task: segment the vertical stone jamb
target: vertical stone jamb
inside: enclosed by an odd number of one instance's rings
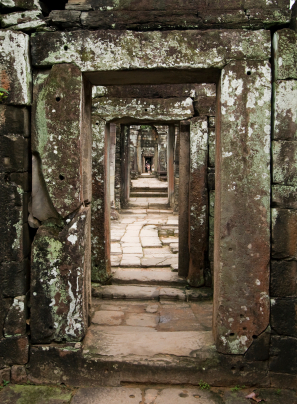
[[[116,125],[116,135],[115,156],[115,208],[118,210],[122,209],[121,208],[121,127],[120,125]]]
[[[208,246],[208,202],[207,179],[208,143],[208,133],[207,116],[199,118],[195,118],[191,120],[190,138],[190,172],[189,195],[189,211],[190,215],[189,230],[189,237],[190,255],[188,281],[190,285],[198,287],[204,285],[204,270],[206,266],[206,262]]]
[[[116,147],[116,125],[114,124],[110,124],[110,152],[109,156],[110,162],[110,202],[112,207],[115,207],[115,167]]]
[[[178,212],[179,190],[179,163],[180,143],[180,128],[178,124],[175,129],[175,137],[174,158],[174,199],[173,212],[176,213]]]
[[[168,189],[168,202],[171,207],[172,207],[173,203],[174,193],[174,150],[175,132],[175,128],[174,124],[169,125],[169,126],[167,142],[168,142],[167,147],[167,167]]]
[[[269,321],[269,272],[270,250],[270,127],[271,105],[271,70],[268,62],[244,61],[232,62],[223,69],[220,86],[217,128],[216,195],[215,208],[215,258],[214,267],[215,275],[214,290],[214,336],[217,348],[221,353],[238,354],[245,353],[256,337],[267,328]]]
[[[114,130],[114,124],[106,124],[105,128],[104,157],[104,241],[105,258],[106,272],[106,276],[110,275],[111,271],[110,252],[110,241],[111,237],[110,232],[110,188],[110,134],[111,130]]]
[[[187,277],[189,270],[189,189],[190,167],[190,121],[181,121],[180,126],[180,144],[179,167],[179,176],[180,180],[179,189],[179,267],[178,272],[179,276]]]
[[[130,191],[130,145],[129,126],[121,125],[121,207],[124,207],[128,203]]]

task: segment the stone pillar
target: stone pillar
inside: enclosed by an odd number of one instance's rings
[[[104,120],[99,120],[97,116],[93,116],[92,121],[92,135],[93,139],[92,144],[92,181],[93,187],[92,210],[92,234],[91,238],[92,242],[92,281],[97,282],[103,282],[110,275],[110,252],[108,247],[110,238],[109,234],[110,208],[110,202],[109,161],[109,148],[110,138],[109,133],[110,129],[110,125],[106,125]]]
[[[34,94],[32,120],[33,179],[32,184],[32,216],[41,222],[32,246],[31,297],[31,339],[33,343],[39,343],[55,341],[80,341],[84,336],[87,328],[90,305],[90,282],[91,258],[90,229],[91,209],[90,205],[92,194],[91,183],[91,152],[92,148],[91,125],[91,84],[83,78],[79,68],[70,64],[60,64],[52,67],[51,71],[43,71],[36,74],[34,82]]]
[[[216,133],[216,155],[215,215],[214,264],[214,309],[213,324],[215,342],[218,350],[223,353],[234,354],[244,354],[253,342],[269,325],[269,276],[270,242],[270,129],[271,103],[271,70],[268,62],[245,61],[235,61],[227,65],[222,71],[221,80],[218,86],[218,99]]]
[[[176,131],[175,136],[174,158],[174,201],[173,212],[176,213],[178,212],[179,192],[179,163],[180,143],[180,129],[178,125],[175,130]]]
[[[137,139],[137,170],[139,175],[141,175],[142,171],[142,163],[141,146],[141,136],[138,132]]]
[[[154,165],[156,176],[158,172],[159,161],[158,150],[158,139],[157,139],[154,145]]]
[[[208,125],[207,116],[191,119],[190,142],[190,173],[189,196],[189,210],[190,214],[189,231],[189,237],[190,255],[188,281],[190,285],[198,287],[204,285],[204,271],[206,263],[208,244],[208,201],[207,178],[208,144]]]
[[[167,169],[168,191],[168,202],[171,207],[173,207],[174,193],[174,150],[175,132],[175,128],[174,124],[169,125],[169,126],[167,142]]]
[[[114,207],[115,205],[115,169],[116,141],[116,125],[114,124],[110,124],[110,157],[109,155],[110,161],[110,198],[111,206]]]
[[[130,145],[129,126],[121,125],[121,177],[122,175],[121,182],[121,207],[123,207],[128,203],[130,192]]]
[[[190,166],[190,121],[181,121],[180,126],[180,144],[179,167],[180,184],[179,185],[179,265],[178,274],[187,278],[189,270],[189,188]]]
[[[118,210],[122,209],[121,208],[121,157],[121,127],[120,125],[116,125],[116,136],[115,157],[115,208]]]

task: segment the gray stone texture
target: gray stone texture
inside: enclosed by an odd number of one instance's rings
[[[270,142],[271,78],[270,65],[265,62],[238,61],[230,63],[223,69],[220,86],[221,108],[219,119],[221,135],[217,141],[218,165],[216,169],[215,234],[214,269],[214,332],[217,349],[221,352],[237,354],[244,353],[253,341],[253,335],[258,335],[266,329],[269,321],[269,270],[270,248]]]

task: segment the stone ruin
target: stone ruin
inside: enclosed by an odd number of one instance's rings
[[[159,364],[157,376],[143,376],[140,361],[125,369],[125,364],[90,359],[83,350],[82,343],[89,327],[91,304],[91,282],[103,282],[110,278],[110,210],[120,211],[129,198],[131,147],[132,134],[134,126],[167,127],[166,161],[170,204],[179,217],[179,272],[192,287],[213,286],[213,355],[206,360],[193,354],[193,367],[170,369],[176,380],[196,384],[200,379],[226,386],[229,382],[291,388],[296,382],[297,361],[296,274],[297,244],[296,140],[297,136],[297,6],[290,7],[290,0],[184,1],[157,1],[73,0],[58,2],[31,0],[0,0],[1,20],[0,40],[1,114],[1,193],[0,374],[3,380],[57,383],[115,385],[124,380],[166,382],[166,365]],[[136,134],[134,173],[139,169],[139,141]]]

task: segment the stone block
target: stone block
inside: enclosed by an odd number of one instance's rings
[[[29,137],[30,135],[29,112],[28,108],[24,107],[19,107],[1,104],[0,107],[0,135],[20,135],[25,137]]]
[[[39,9],[40,7],[39,2],[35,0],[0,0],[0,6],[6,9],[17,9],[30,10]]]
[[[88,316],[90,292],[89,290],[90,280],[90,207],[81,207],[75,216],[63,227],[63,222],[51,218],[39,228],[33,242],[32,247],[31,292],[31,319],[30,324],[32,341],[35,343],[55,341],[79,341],[84,337],[88,324]]]
[[[6,28],[20,24],[28,23],[34,21],[41,19],[43,16],[40,10],[30,11],[32,10],[28,11],[18,12],[2,15],[1,18],[1,26],[2,28]]]
[[[273,158],[273,184],[292,185],[297,186],[297,142],[291,141],[272,141]]]
[[[11,380],[11,371],[10,367],[6,367],[8,368],[1,369],[0,372],[0,383],[3,384],[5,382],[10,382]]]
[[[15,384],[22,384],[26,383],[28,379],[27,376],[26,369],[24,365],[15,365],[11,367],[11,382]]]
[[[197,69],[222,68],[228,59],[247,59],[267,60],[270,55],[271,42],[269,32],[261,31],[228,30],[206,31],[163,31],[157,32],[109,31],[91,31],[60,32],[36,34],[31,38],[31,53],[33,66],[48,66],[53,64],[74,63],[83,71],[94,72],[113,70],[130,69],[163,69],[170,68]]]
[[[12,304],[13,300],[13,298],[3,298],[1,292],[0,303],[0,337],[1,339],[4,335],[3,332],[4,322],[7,315]]]
[[[297,140],[297,82],[294,80],[288,80],[284,81],[277,81],[274,85],[274,103],[273,107],[275,112],[274,118],[273,139],[276,140]]]
[[[271,263],[270,291],[270,297],[280,297],[295,296],[297,291],[296,286],[297,280],[296,275],[297,277],[297,265],[296,261],[282,261],[284,260],[278,261],[272,260]]]
[[[82,76],[80,71],[75,65],[58,65],[53,67],[49,73],[45,72],[39,73],[35,76],[34,85],[34,95],[32,129],[32,151],[39,154],[41,162],[42,172],[49,196],[57,212],[63,217],[67,216],[81,205],[83,196],[80,171],[82,148],[80,136],[81,128]]]
[[[1,143],[0,151],[0,172],[9,172],[24,171],[28,171],[29,167],[29,162],[28,158],[29,154],[29,144],[27,139],[19,135],[5,135],[0,137],[0,145]]]
[[[19,296],[15,297],[6,317],[4,325],[4,335],[7,339],[12,336],[23,335],[26,333],[27,306],[26,296]]]
[[[272,298],[271,301],[271,327],[277,334],[282,335],[297,337],[297,298]]]
[[[53,25],[57,25],[63,27],[63,28],[67,28],[71,27],[72,28],[81,26],[80,21],[81,11],[73,10],[54,10],[49,14],[49,18],[50,18]]]
[[[217,348],[221,353],[244,354],[252,343],[255,336],[259,336],[268,326],[270,306],[269,295],[270,229],[270,115],[271,107],[271,66],[265,62],[238,61],[229,63],[223,70],[219,87],[221,102],[220,118],[221,129],[217,144],[220,151],[219,164],[216,168],[216,185],[214,259],[214,334]]]
[[[102,119],[109,121],[113,119],[121,119],[121,123],[130,122],[141,119],[159,121],[172,121],[190,118],[194,115],[194,111],[192,99],[190,97],[184,98],[149,99],[147,98],[128,98],[124,99],[101,97],[93,103],[92,113],[97,115]]]
[[[297,258],[297,211],[289,209],[281,209],[273,208],[271,212],[272,218],[272,257],[276,259],[293,258]]]
[[[292,375],[296,375],[297,369],[297,339],[292,337],[276,336],[272,336],[271,339],[270,355],[269,368],[270,372],[275,372],[280,374],[285,373]]]
[[[13,297],[27,294],[29,282],[29,270],[30,264],[29,259],[24,259],[23,261],[17,262],[13,261],[9,262],[3,262],[0,267],[0,272],[1,284],[0,288],[4,297]]]
[[[270,337],[271,330],[269,326],[265,331],[256,338],[245,354],[245,359],[248,361],[265,361],[269,360]]]
[[[28,336],[17,336],[13,337],[0,339],[0,356],[2,359],[4,364],[8,366],[17,365],[24,365],[28,362],[29,346]]]
[[[275,80],[288,80],[297,79],[297,46],[296,48],[297,40],[297,33],[287,27],[274,33],[273,40],[273,54],[275,65]]]
[[[272,188],[272,206],[275,207],[290,209],[297,209],[297,193],[296,188],[295,186],[273,185]]]
[[[190,172],[189,195],[189,212],[190,216],[189,231],[190,259],[189,263],[188,284],[196,287],[204,285],[204,277],[203,273],[206,265],[205,260],[208,248],[208,202],[207,179],[208,138],[208,123],[206,117],[196,118],[191,120],[190,138]]]
[[[0,30],[0,47],[1,51],[0,58],[0,76],[2,87],[9,91],[9,94],[7,98],[4,102],[4,104],[24,105],[30,105],[31,101],[31,70],[29,52],[29,36],[20,32],[13,32],[9,30]]]

